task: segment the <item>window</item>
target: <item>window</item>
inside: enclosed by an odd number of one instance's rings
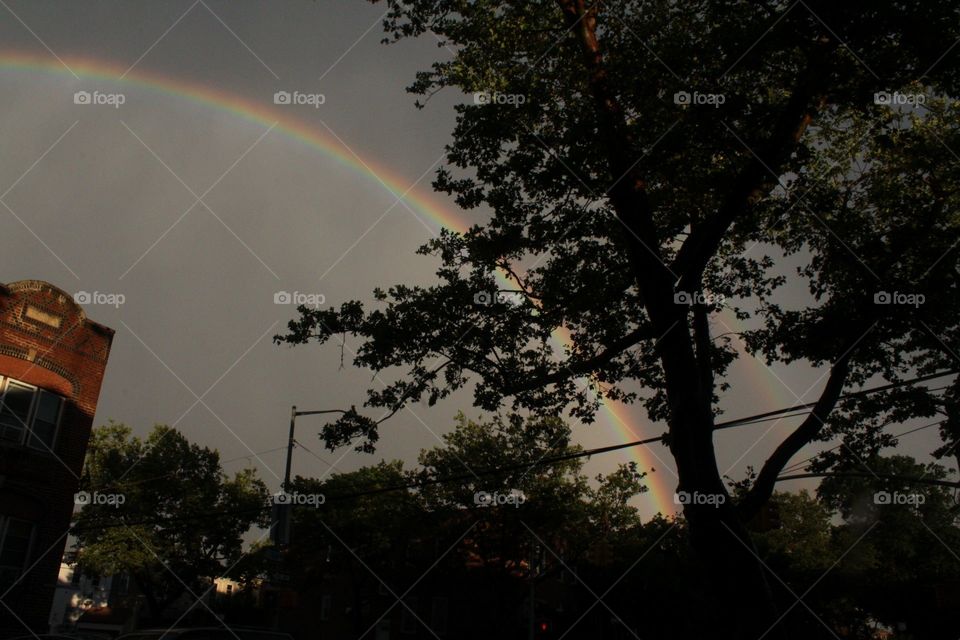
[[[45,451],[52,449],[63,407],[63,399],[56,395],[13,380],[0,378],[0,442],[14,443]]]
[[[33,531],[32,523],[14,518],[0,517],[0,584],[7,588],[15,583],[25,568],[28,558]]]
[[[417,632],[417,619],[413,612],[417,609],[417,597],[411,597],[406,599],[406,606],[403,605],[401,617],[401,633],[406,634],[413,634]]]
[[[116,593],[119,595],[127,595],[130,590],[130,574],[123,572],[118,576],[114,576],[114,581],[111,585],[111,591]],[[116,583],[116,587],[112,586]]]
[[[34,391],[31,387],[7,380],[0,409],[0,440],[11,442],[22,443],[33,399]]]
[[[445,635],[447,631],[447,625],[449,601],[447,597],[437,596],[432,599],[431,618],[431,627],[434,633],[441,635]]]
[[[32,432],[29,445],[35,448],[46,449],[52,448],[61,410],[62,401],[58,396],[40,391],[35,412],[32,423]]]

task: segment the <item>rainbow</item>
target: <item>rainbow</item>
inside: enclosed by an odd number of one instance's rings
[[[281,108],[206,85],[167,76],[139,68],[131,70],[109,61],[73,55],[57,58],[16,51],[0,51],[0,73],[38,73],[67,77],[75,86],[69,90],[92,90],[91,81],[125,86],[161,94],[205,108],[219,111],[262,127],[270,128],[292,140],[318,151],[325,156],[365,178],[375,181],[401,201],[415,208],[438,226],[462,233],[470,226],[423,190],[408,188],[410,181],[391,169],[369,159],[358,156],[330,132],[295,117]],[[633,448],[630,453],[642,470],[657,468],[657,472],[649,474],[646,479],[656,510],[666,515],[677,512],[673,499],[675,482],[670,466],[654,453],[652,448]],[[633,420],[624,405],[604,399],[601,409],[611,427],[624,442],[652,436],[632,426]],[[559,329],[553,335],[560,344],[569,344],[568,335]],[[499,274],[505,283],[510,283],[503,274]]]

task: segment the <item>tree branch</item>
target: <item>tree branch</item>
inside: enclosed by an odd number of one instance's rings
[[[825,424],[827,418],[836,406],[849,374],[849,363],[852,353],[852,347],[831,367],[831,372],[825,387],[810,413],[800,426],[783,441],[766,461],[752,487],[737,506],[744,522],[755,516],[771,496],[778,476],[792,457],[818,434]]]
[[[763,195],[776,177],[771,171],[776,172],[789,156],[824,103],[823,93],[828,79],[822,68],[826,56],[834,47],[832,40],[821,39],[816,45],[806,68],[768,138],[756,153],[752,152],[746,165],[735,179],[732,187],[717,213],[697,226],[683,243],[671,267],[672,271],[679,276],[678,290],[692,290],[693,283],[697,281],[711,258],[719,248],[726,233],[738,217]],[[817,105],[811,104],[816,99]]]
[[[601,352],[588,359],[563,364],[560,369],[553,372],[537,378],[526,378],[522,381],[512,385],[504,384],[503,395],[508,396],[527,391],[531,391],[552,384],[564,381],[572,377],[591,373],[612,360],[630,347],[644,340],[656,338],[653,327],[645,326],[634,330],[611,344]]]
[[[696,354],[700,376],[700,383],[704,394],[712,402],[714,386],[713,364],[710,351],[712,346],[710,335],[709,319],[706,305],[698,302],[693,305],[693,320],[694,336],[696,347]]]
[[[646,183],[636,166],[635,142],[625,120],[623,108],[612,89],[599,42],[596,35],[597,19],[596,7],[586,8],[584,0],[556,0],[570,30],[574,32],[579,43],[583,62],[587,72],[586,82],[597,111],[599,128],[613,183],[608,190],[609,197],[618,218],[629,233],[621,238],[628,248],[632,267],[639,286],[643,284],[653,285],[672,281],[668,276],[669,272],[661,257],[659,239],[646,192]]]

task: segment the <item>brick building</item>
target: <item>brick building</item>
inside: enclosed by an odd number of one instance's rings
[[[27,634],[27,627],[36,632],[46,632],[77,487],[114,331],[89,320],[70,294],[41,281],[22,281],[0,286],[0,635]]]

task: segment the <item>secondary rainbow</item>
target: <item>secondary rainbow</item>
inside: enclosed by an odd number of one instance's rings
[[[272,104],[273,94],[255,100],[209,86],[171,77],[138,67],[130,70],[114,62],[73,55],[58,58],[17,51],[0,51],[0,72],[37,73],[67,77],[72,85],[64,100],[72,100],[73,91],[103,89],[90,81],[127,86],[161,94],[227,113],[263,127],[273,127],[273,131],[319,151],[332,160],[375,182],[429,218],[435,225],[463,233],[470,226],[420,188],[408,188],[409,180],[382,164],[354,153],[341,141],[320,127],[308,123]],[[676,511],[673,496],[676,479],[653,451],[644,447],[631,450],[631,454],[642,470],[659,469],[646,477],[656,510],[668,515]],[[633,427],[634,420],[628,415],[626,407],[605,400],[602,407],[611,427],[625,440],[634,440],[653,435],[648,431]],[[558,330],[553,336],[561,343],[567,344],[566,336]]]

